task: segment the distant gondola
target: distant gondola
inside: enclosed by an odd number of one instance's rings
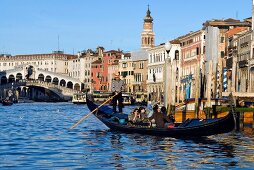
[[[8,99],[4,99],[3,101],[2,99],[2,105],[5,106],[9,106],[13,104],[13,102],[12,101]]]
[[[230,132],[235,128],[235,110],[233,105],[231,105],[231,110],[228,115],[222,118],[208,119],[201,120],[199,119],[189,119],[180,124],[176,124],[174,128],[157,128],[140,126],[136,126],[130,125],[126,123],[128,116],[127,114],[113,114],[112,109],[108,106],[104,106],[100,107],[98,111],[93,114],[110,129],[127,133],[136,133],[143,134],[160,136],[175,137],[194,137],[207,136]],[[87,97],[87,104],[88,108],[92,111],[98,107],[98,105],[94,103]],[[116,118],[123,121],[116,121],[115,122]]]

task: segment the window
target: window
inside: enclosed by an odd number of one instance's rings
[[[141,66],[138,68],[143,69],[144,67],[144,62],[141,62],[139,66]]]
[[[123,63],[122,66],[124,68],[128,67],[127,66],[127,63]]]
[[[221,51],[221,58],[224,58],[224,51]]]
[[[121,76],[126,77],[128,75],[128,71],[123,71],[122,73],[121,71]]]
[[[196,55],[199,55],[199,47],[197,47],[196,50]]]
[[[224,43],[224,37],[221,37],[221,43]]]
[[[179,51],[177,49],[175,52],[175,59],[178,60],[179,60]]]

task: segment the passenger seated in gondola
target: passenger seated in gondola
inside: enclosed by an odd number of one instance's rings
[[[138,120],[139,122],[140,116],[139,112],[138,114],[139,109],[137,108],[135,108],[132,112],[132,113],[128,115],[128,120],[132,123],[136,123]]]
[[[141,122],[140,120],[139,125],[144,126],[150,126],[151,123],[148,117],[148,115],[145,108],[144,107],[140,107],[138,113],[139,111],[141,118]]]
[[[167,116],[169,119],[171,121],[166,123],[174,123],[175,121],[175,120],[172,114],[168,115],[167,114],[167,110],[165,106],[162,106],[161,108],[161,112]]]
[[[147,116],[146,111],[144,107],[139,107],[138,111],[140,115],[142,121],[143,120],[146,118],[147,118]]]
[[[162,128],[167,127],[166,121],[169,122],[170,122],[169,118],[164,114],[161,112],[161,110],[157,104],[155,106],[154,104],[153,110],[153,114],[150,118],[149,116],[149,120],[150,120],[154,119],[155,121],[156,127],[158,128]]]
[[[139,107],[141,108],[135,108],[133,111],[128,117],[129,122],[133,124],[133,125],[142,126],[149,126],[150,124],[148,117],[147,119],[146,111],[144,107]]]

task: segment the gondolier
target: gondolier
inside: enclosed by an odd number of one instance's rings
[[[117,92],[117,94],[112,100],[113,108],[113,112],[116,113],[116,109],[117,103],[118,101],[118,108],[120,113],[122,113],[123,103],[122,92],[124,85],[123,79],[122,81],[120,78],[120,76],[118,72],[116,75],[115,73],[115,78],[112,83],[112,89],[111,89],[113,93],[114,96]]]

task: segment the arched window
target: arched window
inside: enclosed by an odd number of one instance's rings
[[[175,59],[178,60],[179,60],[179,51],[177,49],[175,52]]]

